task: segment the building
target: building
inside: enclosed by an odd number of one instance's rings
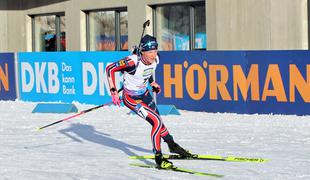
[[[142,25],[147,19],[151,21],[150,26],[146,29],[146,33],[155,35],[159,41],[161,50],[242,50],[309,49],[309,4],[308,0],[178,0],[0,0],[0,52],[41,51],[83,51],[114,50],[126,50],[139,43],[142,31]]]

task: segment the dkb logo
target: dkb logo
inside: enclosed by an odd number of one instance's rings
[[[56,63],[52,62],[40,62],[42,63],[36,62],[34,64],[34,68],[30,63],[26,62],[22,62],[21,65],[21,75],[22,91],[25,92],[31,92],[35,86],[36,93],[50,93],[54,94],[58,93],[60,88],[60,84],[58,76],[58,67]]]

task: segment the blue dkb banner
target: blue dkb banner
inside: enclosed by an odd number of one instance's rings
[[[82,103],[95,104],[100,104],[111,101],[109,89],[105,72],[105,68],[108,64],[127,56],[130,52],[39,52],[35,53],[18,53],[20,74],[19,72],[19,81],[20,99],[27,101],[42,101],[49,102],[53,101],[68,102],[77,101]],[[121,75],[119,72],[116,76],[117,85],[120,87]]]

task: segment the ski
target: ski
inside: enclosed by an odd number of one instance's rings
[[[155,165],[151,165],[139,163],[130,163],[131,166],[134,166],[146,168],[154,168],[160,170],[166,170],[178,172],[184,173],[197,175],[202,176],[208,176],[220,178],[224,176],[224,175],[210,173],[200,172],[188,169],[182,168],[177,167],[175,166],[168,168],[159,168]]]
[[[232,156],[223,157],[225,156],[210,155],[206,155],[192,154],[194,155],[190,157],[186,157],[179,155],[169,154],[171,155],[164,155],[164,158],[170,159],[183,160],[213,160],[220,161],[239,162],[245,162],[264,163],[270,160],[267,159],[259,158],[238,157]],[[131,156],[128,158],[133,159],[154,159],[154,155],[148,155],[144,156]]]

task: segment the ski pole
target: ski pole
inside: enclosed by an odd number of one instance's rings
[[[113,104],[113,101],[100,105],[96,106],[92,108],[84,110],[85,111],[82,111],[79,113],[68,117],[52,123],[38,128],[37,127],[37,131],[41,130],[48,127],[62,122],[73,118],[84,114],[97,109],[102,107],[105,106],[112,104]],[[123,88],[122,86],[117,92],[119,93],[120,92],[124,89]],[[119,99],[122,101],[122,98]]]
[[[73,118],[84,114],[97,109],[102,107],[105,106],[112,104],[114,103],[112,102],[108,102],[108,103],[96,106],[92,108],[84,110],[85,111],[82,111],[79,113],[68,117],[52,123],[41,127],[37,128],[37,131],[41,130],[48,127],[62,122]]]
[[[146,27],[150,25],[150,20],[146,20],[148,21],[144,22],[143,27],[142,36],[141,34],[140,42],[138,47],[140,50],[141,46],[141,39],[143,38],[144,32]]]
[[[143,23],[143,30],[141,36],[140,41],[138,46],[134,46],[133,54],[138,54],[136,55],[140,56],[141,42],[142,39],[144,34],[145,28],[149,26],[150,24],[150,20],[147,20],[147,21]]]

